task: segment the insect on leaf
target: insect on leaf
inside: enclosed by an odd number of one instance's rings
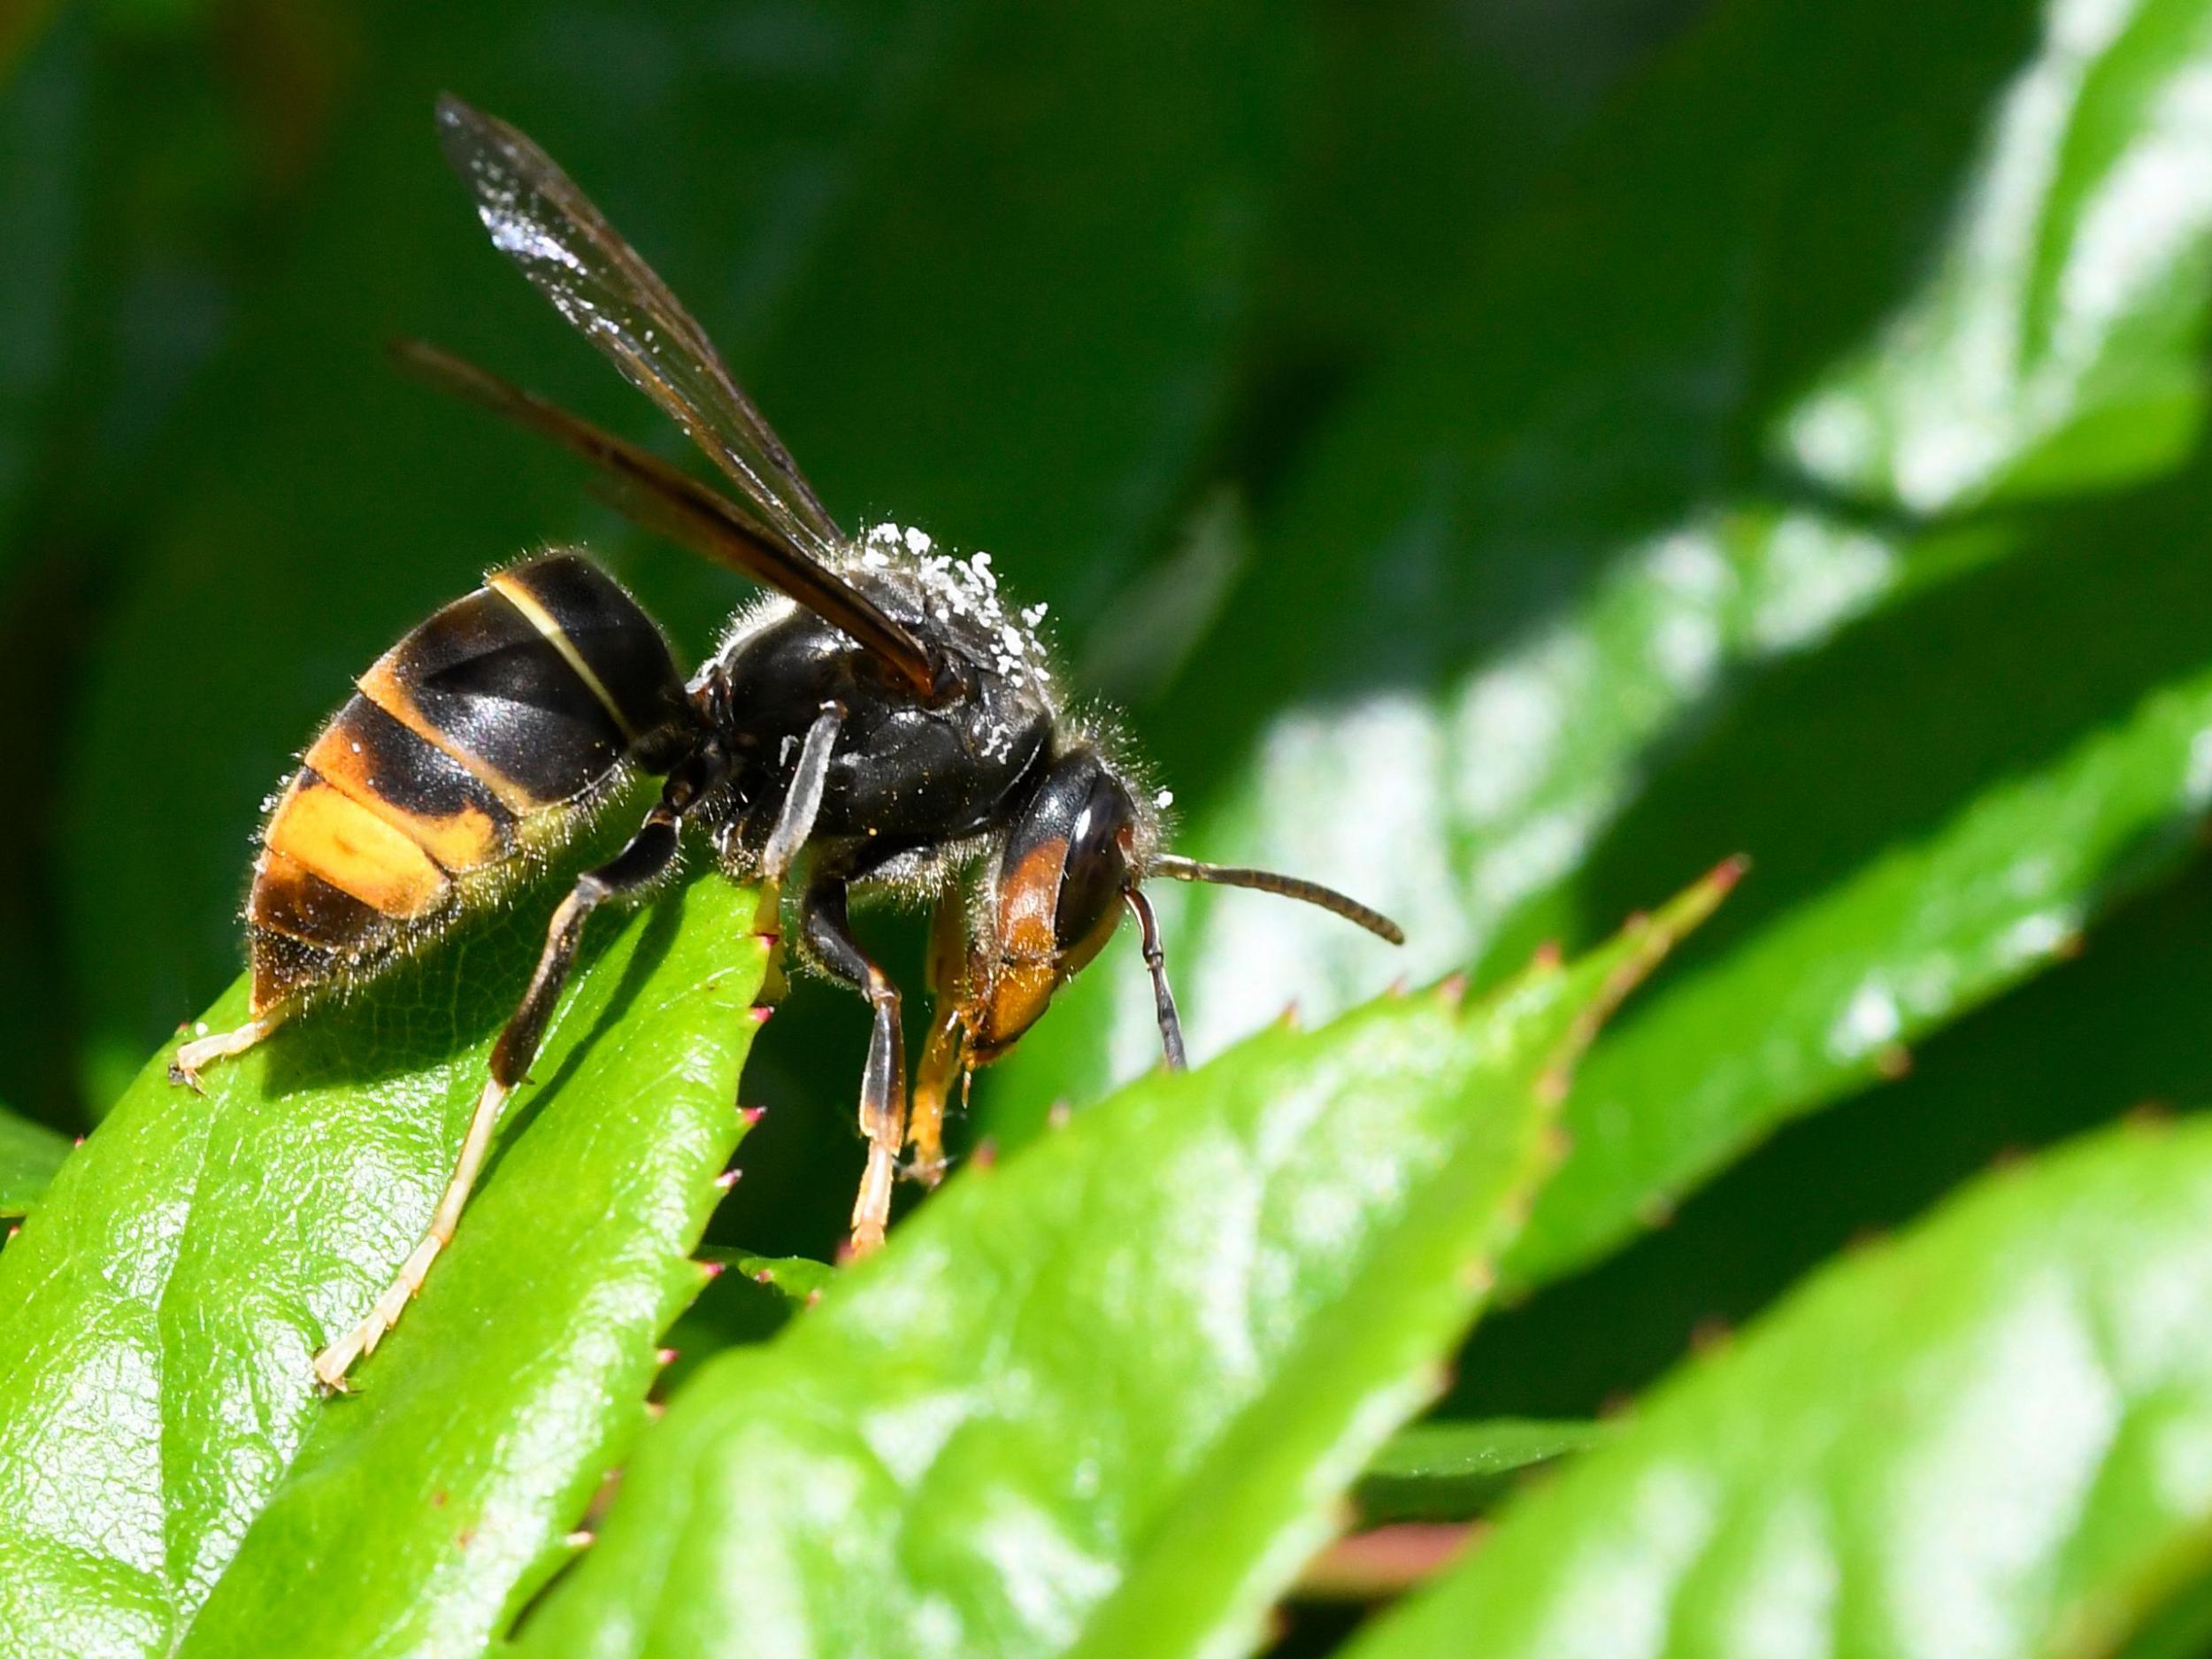
[[[1280,703],[1292,631],[1333,618],[1319,684],[1254,734],[1233,786],[1189,805],[1190,850],[1306,870],[1371,872],[1372,899],[1417,923],[1409,955],[1510,964],[1545,938],[1574,941],[1704,855],[1719,823],[1759,872],[1690,966],[1598,1045],[1569,1113],[1574,1151],[1508,1266],[1510,1278],[1548,1279],[1612,1249],[1764,1134],[1904,1066],[1909,1046],[2062,957],[2108,904],[2176,861],[2203,805],[2212,587],[2201,576],[2203,460],[2168,483],[2206,406],[2199,342],[2212,301],[2212,131],[2193,93],[2212,55],[2212,11],[2199,0],[2054,1],[2041,7],[1758,6],[1718,12],[1593,141],[1599,165],[1460,295],[1469,319],[1356,403],[1255,549],[1256,584],[1211,661],[1227,665],[1161,726],[1219,745],[1225,710]],[[1292,1001],[1325,1011],[1379,967],[1380,949],[1317,919],[1195,892],[1164,895],[1161,920],[1196,1053]],[[1141,1061],[1143,985],[1127,968],[1092,974],[985,1095],[1002,1141]],[[1941,187],[1909,234],[1899,191]]]
[[[1557,1151],[1550,1129],[1566,1070],[1607,1010],[1722,895],[1718,877],[1574,966],[1541,965],[1479,1004],[1435,992],[1386,997],[1317,1033],[1271,1028],[1199,1071],[1151,1076],[1000,1166],[971,1167],[783,1337],[705,1365],[638,1448],[600,1540],[521,1631],[525,1653],[634,1655],[1188,1654],[1248,1642],[1271,1601],[1330,1530],[1326,1495],[1350,1484],[1376,1445],[1439,1384],[1438,1364],[1485,1298],[1494,1260]]]
[[[57,1654],[359,1651],[373,1634],[442,1652],[475,1651],[514,1599],[541,1579],[640,1412],[662,1330],[703,1281],[688,1259],[742,1124],[733,1101],[765,956],[749,893],[709,876],[628,917],[595,941],[455,1240],[403,1325],[357,1372],[355,1397],[321,1398],[309,1367],[315,1350],[360,1317],[420,1233],[453,1162],[493,1037],[534,957],[544,908],[528,903],[392,974],[350,1004],[309,1014],[247,1057],[208,1071],[205,1097],[170,1085],[160,1054],[63,1171],[0,1262],[8,1340],[0,1366],[0,1631],[35,1630]],[[210,1010],[211,1022],[235,1021],[242,985]]]

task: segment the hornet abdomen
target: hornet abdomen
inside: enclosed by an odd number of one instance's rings
[[[684,687],[660,630],[613,580],[580,556],[558,552],[492,574],[483,587],[424,620],[357,680],[358,689],[316,739],[265,823],[247,910],[256,1017],[288,998],[377,971],[403,946],[449,921],[520,853],[570,833],[626,761],[657,771],[686,717]]]

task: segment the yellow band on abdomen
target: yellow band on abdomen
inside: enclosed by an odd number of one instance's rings
[[[449,878],[420,844],[311,772],[303,770],[273,815],[264,838],[267,847],[387,916],[398,920],[418,918],[440,906],[450,889]]]

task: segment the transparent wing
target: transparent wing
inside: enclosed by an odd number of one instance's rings
[[[770,527],[806,555],[826,559],[844,545],[841,533],[761,414],[734,382],[703,331],[653,271],[549,157],[518,131],[448,95],[437,105],[437,127],[447,161],[472,190],[489,236],[570,322],[610,357],[630,380],[664,409],[737,485]]]
[[[562,445],[595,466],[614,506],[649,529],[788,595],[875,654],[926,698],[934,688],[933,664],[924,643],[828,566],[801,553],[733,501],[657,457],[461,359],[420,342],[404,341],[392,348],[397,365],[426,383],[483,407]]]

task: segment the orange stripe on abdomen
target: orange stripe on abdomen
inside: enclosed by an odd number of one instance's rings
[[[280,803],[264,833],[267,849],[394,920],[412,920],[440,908],[451,890],[449,878],[419,843],[307,768],[303,768]]]
[[[303,764],[322,780],[420,846],[447,872],[461,875],[498,862],[515,851],[514,817],[465,768],[363,697],[349,704],[308,749]],[[427,775],[432,765],[442,769],[439,776]]]

